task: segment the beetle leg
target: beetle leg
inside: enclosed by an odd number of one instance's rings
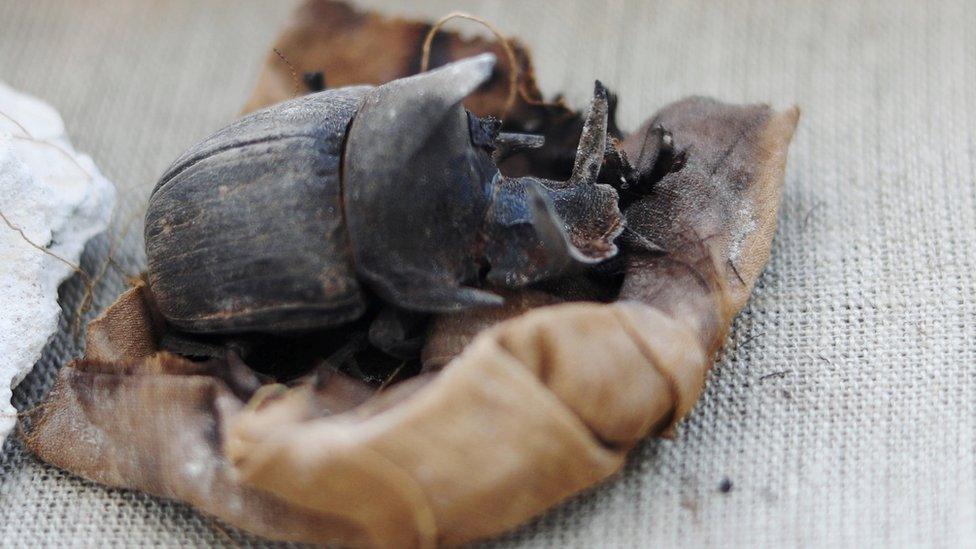
[[[365,349],[367,345],[367,337],[359,330],[350,334],[344,344],[329,355],[317,363],[313,371],[313,377],[315,388],[323,388],[337,371],[344,371],[360,379],[368,379],[369,376],[362,372],[354,359],[356,355]]]
[[[417,358],[424,343],[425,328],[428,315],[405,310],[392,306],[388,306],[383,308],[373,320],[370,325],[368,334],[370,343],[387,354],[400,359],[406,359]]]
[[[600,181],[610,185],[617,189],[619,193],[623,194],[633,187],[637,183],[638,177],[637,171],[633,166],[625,151],[619,146],[619,141],[608,135],[607,139],[604,162],[600,174]]]
[[[684,163],[685,151],[679,150],[675,145],[672,132],[656,124],[649,127],[640,139],[640,148],[630,150],[637,158],[630,159],[618,143],[608,144],[607,163],[608,173],[602,175],[604,180],[615,187],[619,192],[621,209],[625,208],[635,200],[652,192],[656,183],[670,173],[680,170]]]
[[[501,132],[495,139],[496,145],[508,147],[514,149],[525,149],[540,148],[545,144],[545,140],[544,136],[538,134],[505,132]]]
[[[519,150],[541,148],[545,143],[545,137],[538,134],[502,132],[497,135],[494,141],[495,150],[492,156],[493,161],[497,164]]]
[[[675,153],[673,137],[671,132],[659,125],[654,125],[647,131],[642,140],[641,148],[635,162],[634,167],[642,184],[652,183],[660,178],[653,175],[663,176],[667,172]],[[656,172],[665,172],[659,174]]]

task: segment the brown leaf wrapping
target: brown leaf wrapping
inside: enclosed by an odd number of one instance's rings
[[[379,391],[340,373],[314,372],[290,386],[264,385],[234,356],[197,363],[158,350],[164,330],[143,287],[132,288],[89,327],[86,358],[62,369],[54,388],[29,425],[26,443],[41,459],[95,481],[181,500],[238,527],[272,539],[350,546],[417,547],[460,544],[506,531],[618,471],[633,444],[649,434],[665,433],[695,405],[713,355],[768,259],[788,146],[799,114],[795,109],[777,113],[764,106],[735,107],[704,99],[688,99],[665,108],[622,144],[631,158],[639,158],[644,135],[653,122],[665,125],[688,156],[684,168],[668,176],[625,212],[632,233],[667,250],[661,254],[625,247],[626,272],[617,303],[558,303],[592,294],[582,284],[579,293],[529,291],[510,295],[505,308],[442,316],[435,321],[424,354],[429,372]],[[310,1],[279,45],[300,70],[326,70],[329,86],[345,85],[343,78],[386,80],[415,71],[414,60],[390,54],[419,52],[424,28],[356,13],[337,3]],[[276,61],[271,61],[248,108],[291,95]],[[397,60],[393,66],[359,74],[362,48],[374,47],[373,31],[396,41],[371,58]],[[307,48],[336,66],[307,65],[293,52]],[[362,34],[322,33],[323,21],[359,27]],[[356,58],[331,55],[350,50]]]

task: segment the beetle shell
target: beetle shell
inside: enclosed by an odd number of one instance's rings
[[[153,190],[148,206],[145,230],[149,287],[164,317],[179,328],[196,332],[289,331],[341,325],[362,315],[366,304],[354,271],[343,215],[340,176],[344,134],[370,87],[353,87],[324,91],[276,105],[235,122],[187,151],[170,167]]]
[[[493,197],[492,189],[501,175],[484,147],[474,145],[467,112],[462,105],[463,99],[490,78],[495,61],[492,55],[481,55],[421,74],[389,82],[370,91],[350,127],[344,165],[345,209],[358,272],[383,299],[405,308],[437,313],[477,305],[501,304],[501,297],[464,284],[477,282],[481,256],[481,228]],[[384,146],[374,146],[379,135]]]

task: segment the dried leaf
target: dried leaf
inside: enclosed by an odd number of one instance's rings
[[[694,328],[704,348],[711,353],[718,348],[734,315],[743,307],[769,257],[785,169],[788,146],[800,115],[795,107],[778,113],[765,105],[735,106],[704,98],[689,98],[665,107],[648,123],[624,141],[623,148],[631,158],[639,158],[643,136],[657,123],[671,130],[677,150],[686,151],[685,167],[659,181],[650,194],[631,205],[624,214],[630,234],[661,246],[665,253],[634,250],[630,255],[620,298],[641,300]]]

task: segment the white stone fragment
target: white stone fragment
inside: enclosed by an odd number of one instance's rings
[[[51,106],[38,99],[19,93],[0,82],[0,212],[28,238],[68,261],[77,264],[86,241],[107,228],[115,202],[115,187],[99,173],[90,157],[75,152],[67,137],[62,119]],[[58,302],[58,285],[74,273],[71,267],[33,247],[19,234],[0,220],[0,445],[16,423],[16,411],[10,403],[12,389],[26,376],[57,329],[61,312]]]

